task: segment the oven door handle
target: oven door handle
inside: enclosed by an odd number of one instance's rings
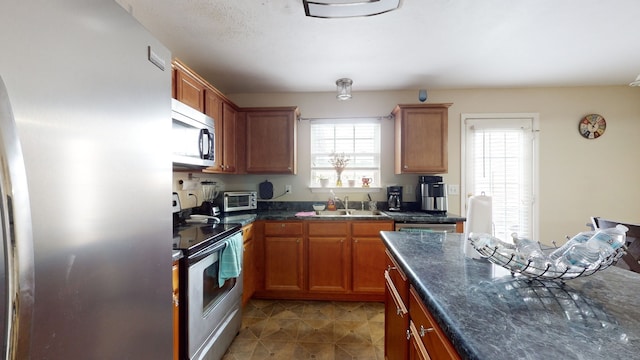
[[[188,257],[188,261],[189,265],[199,261],[204,258],[205,258],[211,254],[222,250],[226,247],[228,242],[225,239],[212,245]]]

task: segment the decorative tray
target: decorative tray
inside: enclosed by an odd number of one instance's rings
[[[576,267],[574,266],[564,269],[556,269],[551,263],[547,264],[544,268],[534,265],[531,260],[526,260],[519,257],[517,253],[510,249],[499,246],[479,245],[470,236],[469,240],[474,248],[484,257],[494,264],[504,267],[513,274],[519,274],[534,279],[571,279],[584,276],[588,276],[615,264],[626,252],[626,246],[618,248],[615,252],[601,260],[601,261],[587,268]],[[556,248],[543,248],[543,252],[550,252]]]

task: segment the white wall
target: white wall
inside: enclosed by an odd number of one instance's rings
[[[452,102],[449,113],[449,173],[443,175],[446,183],[460,185],[460,113],[498,113],[531,112],[540,114],[540,192],[539,196],[540,220],[540,240],[547,243],[563,240],[565,235],[571,235],[584,230],[590,216],[601,216],[640,224],[640,162],[637,158],[640,153],[640,89],[623,86],[607,87],[440,90],[429,91],[427,103]],[[334,93],[258,94],[228,94],[238,106],[299,106],[303,118],[388,115],[397,103],[417,103],[418,90],[387,92],[355,92],[352,100],[345,102],[336,101]],[[326,200],[325,194],[310,193],[307,188],[310,182],[309,175],[308,121],[300,121],[298,136],[298,174],[294,176],[214,176],[226,189],[257,189],[257,184],[266,179],[274,183],[276,193],[283,193],[285,184],[293,184],[293,194],[284,196],[278,200]],[[384,120],[382,131],[382,152],[383,186],[397,184],[414,187],[418,176],[393,174],[393,129],[391,120]],[[607,121],[607,132],[598,140],[585,140],[578,133],[578,122],[585,114],[600,113]],[[449,196],[450,212],[464,215],[460,196]],[[387,191],[372,194],[375,199],[383,201]],[[360,200],[361,194],[350,194],[351,200]],[[405,201],[414,201],[414,194],[406,194]]]

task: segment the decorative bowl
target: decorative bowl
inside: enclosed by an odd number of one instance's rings
[[[314,210],[317,211],[321,211],[325,210],[325,204],[314,204],[313,207]]]

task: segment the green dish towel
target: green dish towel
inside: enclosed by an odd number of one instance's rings
[[[227,240],[227,245],[223,251],[220,260],[218,281],[221,288],[227,279],[235,278],[239,276],[242,268],[243,248],[243,238],[241,232]]]

